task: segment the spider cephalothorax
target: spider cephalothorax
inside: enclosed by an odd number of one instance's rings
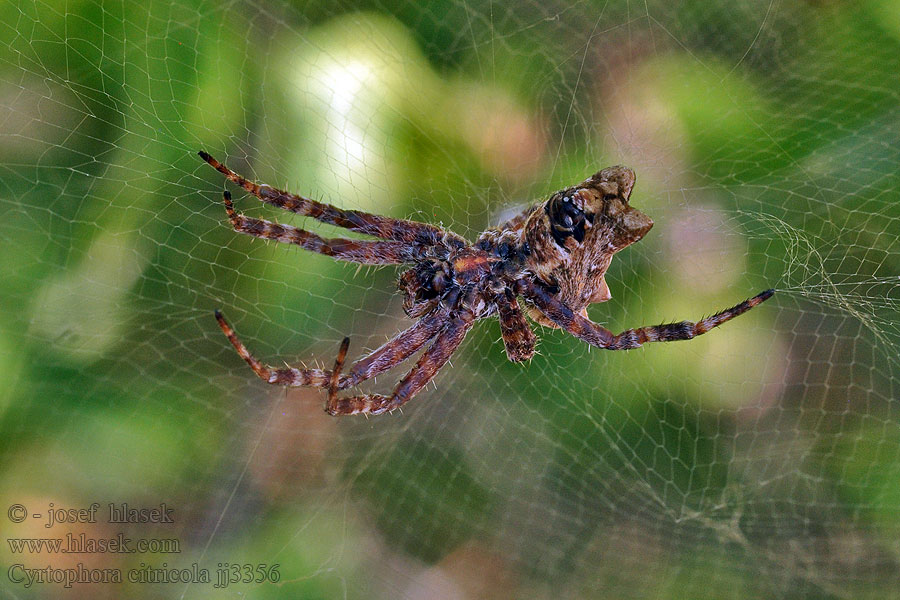
[[[327,239],[299,228],[248,217],[234,212],[228,191],[224,196],[225,209],[235,230],[256,237],[290,243],[342,260],[371,265],[406,264],[411,266],[398,278],[405,312],[419,321],[351,366],[348,373],[342,373],[350,339],[343,339],[333,370],[268,367],[252,356],[217,310],[217,321],[236,350],[261,378],[273,384],[327,388],[326,412],[335,415],[363,413],[378,414],[398,408],[424,387],[446,363],[477,319],[498,315],[507,356],[516,363],[534,356],[536,339],[516,298],[524,298],[526,314],[539,323],[563,329],[593,346],[614,350],[636,348],[647,342],[683,340],[698,336],[768,299],[774,291],[770,289],[731,308],[694,323],[689,321],[627,330],[617,335],[588,319],[586,306],[611,298],[605,278],[613,254],[642,238],[653,225],[651,219],[628,204],[636,176],[629,168],[619,166],[603,169],[577,186],[561,190],[499,226],[485,231],[474,244],[436,226],[342,209],[247,180],[201,151],[200,156],[225,176],[268,204],[379,239],[375,240]],[[338,398],[337,392],[355,386],[405,361],[431,341],[413,368],[399,383],[390,396],[372,394]]]
[[[651,219],[628,204],[635,179],[634,172],[625,167],[615,166],[600,171],[579,185],[556,192],[544,203],[532,210],[524,224],[524,238],[532,251],[526,263],[527,269],[561,301],[574,311],[587,318],[586,308],[589,304],[609,300],[611,296],[605,278],[605,274],[615,253],[642,238],[653,225]],[[535,307],[529,307],[529,315],[539,323],[553,327],[559,326]]]

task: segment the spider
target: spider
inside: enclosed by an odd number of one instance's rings
[[[368,265],[410,264],[398,279],[405,313],[419,321],[343,371],[350,338],[343,339],[332,370],[266,366],[246,349],[218,309],[214,317],[232,345],[260,378],[273,385],[320,387],[328,390],[325,411],[331,415],[380,414],[399,408],[421,390],[448,361],[477,320],[497,315],[508,360],[518,363],[534,357],[536,340],[525,315],[542,325],[562,329],[594,347],[611,350],[634,349],[645,343],[692,339],[755,307],[773,295],[772,288],[696,323],[688,321],[632,329],[616,334],[588,319],[586,306],[611,299],[605,275],[614,254],[642,238],[654,224],[649,217],[628,204],[635,181],[634,171],[621,165],[600,170],[580,184],[560,190],[497,227],[486,230],[473,245],[456,234],[433,225],[343,209],[248,180],[200,150],[199,155],[228,179],[267,204],[372,237],[379,240],[327,239],[299,228],[249,217],[235,212],[229,191],[224,192],[224,207],[235,232],[291,244],[341,260]],[[367,394],[339,398],[338,393],[398,366],[431,341],[415,365],[389,395]]]

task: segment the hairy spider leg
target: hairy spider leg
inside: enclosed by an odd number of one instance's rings
[[[234,172],[204,151],[198,151],[199,156],[231,181],[240,186],[264,202],[285,210],[306,216],[310,216],[325,223],[383,239],[428,245],[438,245],[448,241],[455,246],[466,246],[465,240],[436,226],[413,221],[390,218],[359,211],[342,209],[265,185],[253,182]]]
[[[340,398],[330,393],[324,410],[331,415],[348,415],[364,413],[376,415],[393,410],[402,406],[424,387],[440,370],[459,346],[474,322],[474,315],[462,313],[451,316],[433,343],[422,355],[410,372],[399,382],[390,396],[371,394]]]
[[[330,399],[335,397],[338,391],[340,375],[348,350],[350,341],[349,337],[345,337],[342,341],[332,370],[328,390],[328,398]]]
[[[437,311],[422,318],[411,327],[402,332],[351,366],[349,374],[339,376],[336,387],[341,390],[351,387],[387,371],[404,361],[437,335],[446,323],[447,312]],[[259,377],[268,383],[293,387],[308,386],[313,387],[330,388],[334,385],[333,380],[335,370],[330,371],[322,369],[302,369],[291,367],[276,368],[263,364],[251,354],[219,311],[215,313],[218,324],[237,352],[250,366]],[[343,360],[339,351],[340,364],[342,367]],[[343,354],[347,354],[342,344]]]
[[[612,350],[622,350],[640,347],[643,343],[676,341],[690,339],[702,334],[744,313],[768,299],[774,294],[774,289],[767,290],[735,306],[703,319],[695,323],[688,321],[629,329],[619,334],[614,334],[609,330],[574,312],[544,289],[532,282],[521,280],[517,284],[517,291],[536,306],[548,318],[574,336],[596,347]]]
[[[225,191],[223,200],[227,214],[235,231],[259,238],[297,245],[307,250],[323,254],[339,260],[369,265],[382,265],[411,263],[424,254],[424,247],[397,241],[367,241],[338,238],[327,239],[300,228],[245,216],[234,211],[230,192]]]
[[[326,387],[330,385],[331,379],[331,372],[321,369],[301,369],[290,367],[276,368],[262,363],[252,355],[236,334],[218,309],[214,314],[220,327],[237,352],[249,365],[260,378],[269,383],[291,386],[303,386]]]
[[[496,298],[502,337],[508,358],[511,362],[519,362],[531,359],[535,352],[536,338],[519,306],[514,294],[508,288]]]
[[[446,324],[448,316],[446,311],[438,310],[425,315],[412,326],[399,334],[365,357],[355,362],[351,367],[346,380],[340,385],[338,389],[346,389],[388,371],[406,360],[439,334]]]

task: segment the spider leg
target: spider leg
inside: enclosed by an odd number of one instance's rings
[[[245,216],[234,211],[230,192],[225,191],[223,200],[227,214],[235,231],[259,238],[297,245],[307,250],[320,253],[340,260],[369,265],[401,264],[415,261],[422,253],[419,246],[399,241],[367,241],[338,238],[327,239],[300,228]]]
[[[237,352],[250,366],[259,377],[268,383],[293,387],[308,386],[313,387],[346,389],[389,370],[407,359],[429,341],[436,336],[446,322],[446,312],[438,312],[427,315],[368,355],[352,365],[348,375],[339,374],[347,351],[343,342],[338,355],[337,368],[330,371],[322,369],[302,369],[291,367],[276,368],[263,364],[249,352],[219,311],[214,312],[219,325]],[[333,382],[336,372],[338,376],[337,383]]]
[[[324,411],[332,415],[347,415],[363,413],[370,414],[380,414],[401,407],[428,383],[448,361],[454,351],[458,348],[474,321],[473,315],[461,315],[451,317],[430,347],[426,350],[412,369],[398,384],[390,396],[371,394],[341,398],[330,394]]]
[[[448,242],[453,246],[466,246],[465,240],[436,226],[407,220],[396,219],[353,210],[345,210],[263,184],[257,184],[234,172],[204,151],[198,151],[199,156],[231,181],[240,186],[264,202],[285,210],[306,216],[310,216],[322,222],[388,240],[417,243],[432,246]]]
[[[330,398],[335,396],[339,388],[339,379],[349,346],[350,338],[346,336],[342,341],[330,378],[328,392],[328,397]]]
[[[321,369],[300,369],[289,367],[276,368],[262,363],[251,354],[219,311],[215,310],[215,316],[220,327],[237,352],[250,366],[257,375],[267,383],[290,386],[301,386],[328,387],[331,383],[331,372]]]
[[[346,389],[385,372],[389,370],[406,360],[441,332],[447,321],[447,311],[436,311],[424,316],[411,327],[399,334],[365,357],[355,362],[350,368],[349,376],[339,385],[339,389]]]
[[[502,336],[508,358],[511,362],[519,362],[531,359],[535,352],[536,338],[519,306],[514,294],[509,289],[500,294],[496,300],[498,310]]]
[[[529,300],[545,315],[552,321],[576,337],[596,347],[612,350],[620,350],[636,348],[647,342],[665,342],[691,339],[708,331],[747,311],[773,296],[774,290],[767,290],[735,306],[703,319],[695,323],[688,321],[629,329],[619,334],[615,334],[603,327],[576,313],[545,290],[531,282],[520,280],[516,290]]]

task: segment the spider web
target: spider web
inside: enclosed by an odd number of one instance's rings
[[[4,539],[82,532],[91,537],[177,538],[181,553],[49,555],[1,549],[4,565],[133,569],[278,563],[280,581],[215,588],[208,583],[36,584],[29,589],[3,575],[0,589],[10,598],[91,594],[97,597],[600,598],[900,597],[900,430],[898,426],[900,234],[900,4],[890,0],[855,2],[482,2],[438,0],[427,2],[26,2],[7,3],[0,18],[0,204],[3,247],[0,346],[3,506],[87,508],[92,502],[175,507],[175,523],[43,525],[3,521]],[[324,415],[322,391],[274,389],[258,380],[228,345],[211,316],[220,307],[253,352],[265,361],[330,365],[345,335],[354,359],[408,325],[395,290],[396,268],[367,269],[232,233],[220,202],[223,186],[233,190],[239,211],[335,235],[334,231],[267,207],[235,190],[195,155],[200,148],[254,179],[351,208],[445,225],[469,239],[522,206],[611,164],[631,165],[639,177],[632,202],[657,223],[642,242],[617,255],[608,275],[613,300],[591,308],[591,317],[614,330],[703,316],[774,286],[775,298],[700,339],[624,352],[598,352],[560,331],[537,328],[540,353],[525,366],[506,362],[496,320],[479,322],[435,383],[393,416],[335,419]],[[366,388],[388,391],[409,366],[400,366]]]

